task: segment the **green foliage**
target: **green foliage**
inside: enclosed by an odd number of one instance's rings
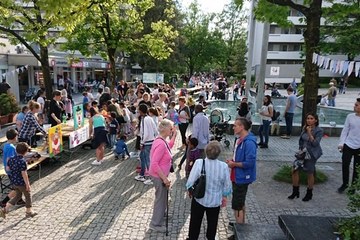
[[[360,10],[359,1],[350,0],[345,2],[335,2],[329,7],[323,9],[326,26],[322,28],[321,45],[321,51],[325,53],[334,54],[344,54],[348,56],[348,60],[353,60],[355,56],[360,55],[360,46],[358,43],[358,39],[360,39]]]
[[[279,26],[284,27],[289,27],[293,25],[292,22],[287,19],[290,10],[289,6],[282,6],[275,4],[270,1],[264,0],[259,0],[259,2],[256,7],[254,11],[255,13],[256,19],[263,22],[273,22],[278,24]]]
[[[15,96],[12,94],[8,94],[4,93],[0,95],[0,115],[7,115],[10,113],[15,113],[19,111],[19,107]]]
[[[274,180],[282,182],[291,183],[292,183],[292,167],[288,165],[283,165],[279,170],[273,177]],[[327,181],[327,176],[322,172],[318,170],[316,170],[315,179],[315,183],[322,183]],[[300,171],[299,177],[300,179],[300,184],[305,185],[307,184],[307,175],[304,171]]]
[[[343,235],[343,239],[347,240],[360,239],[360,214],[359,216],[360,208],[360,178],[358,178],[349,188],[347,191],[347,195],[348,195],[350,201],[348,205],[348,209],[352,212],[357,214],[356,216],[342,220],[339,224],[339,232]],[[356,172],[360,173],[360,167],[358,167]]]

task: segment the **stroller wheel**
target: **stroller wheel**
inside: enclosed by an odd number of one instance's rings
[[[229,140],[225,140],[224,143],[226,147],[229,147],[230,145],[230,141]]]

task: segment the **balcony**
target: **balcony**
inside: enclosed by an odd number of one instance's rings
[[[270,34],[269,37],[269,43],[303,43],[304,41],[304,37],[300,34]]]
[[[268,51],[267,55],[267,59],[270,60],[300,60],[304,58],[302,56],[301,58],[301,53],[298,51]]]

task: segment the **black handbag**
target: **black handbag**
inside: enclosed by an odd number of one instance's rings
[[[192,196],[199,199],[203,198],[205,194],[206,186],[206,178],[205,163],[205,159],[203,159],[203,161],[201,173],[200,177],[197,179],[193,185],[189,190]]]

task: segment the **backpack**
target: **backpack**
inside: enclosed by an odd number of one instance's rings
[[[337,89],[334,89],[332,93],[332,97],[336,97],[337,93]]]
[[[272,121],[276,121],[280,115],[280,112],[277,112],[273,106],[273,116],[271,118]]]

